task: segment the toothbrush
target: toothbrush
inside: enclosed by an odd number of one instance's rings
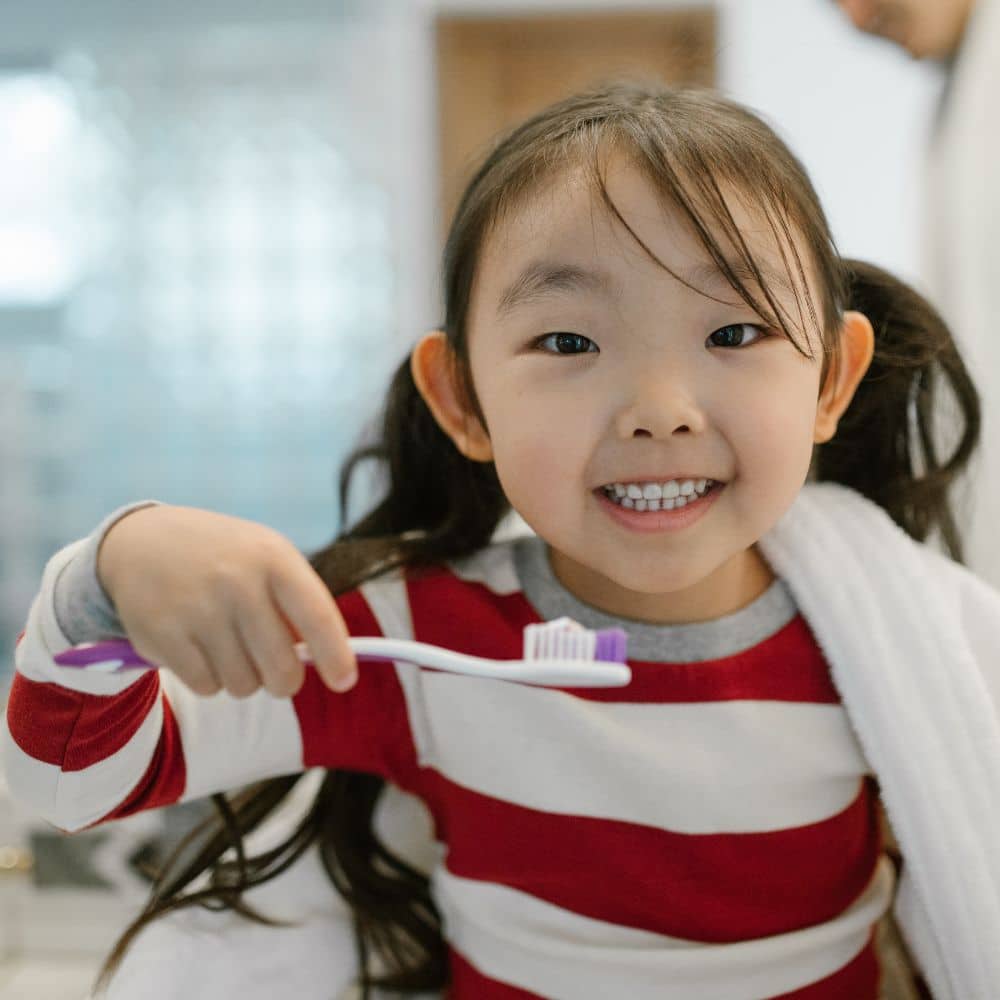
[[[565,687],[623,687],[631,681],[631,672],[625,661],[627,636],[622,628],[608,628],[593,632],[566,616],[549,622],[527,625],[523,632],[523,659],[497,660],[459,653],[423,642],[377,637],[348,637],[348,643],[358,660],[401,660],[451,673],[518,682],[531,685]],[[114,673],[137,669],[156,669],[155,665],[144,659],[126,639],[77,645],[53,657],[56,664],[106,673]],[[301,662],[311,664],[310,654],[305,642],[297,642],[294,649]]]

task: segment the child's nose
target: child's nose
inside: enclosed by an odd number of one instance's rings
[[[615,419],[619,438],[646,436],[657,438],[668,438],[675,433],[693,432],[700,433],[705,429],[707,419],[698,397],[694,382],[677,368],[665,372],[662,367],[648,368],[634,375],[626,395],[627,400]]]

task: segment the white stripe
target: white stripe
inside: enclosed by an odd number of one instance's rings
[[[682,704],[637,704],[588,701],[560,691],[461,676],[420,672],[423,699],[412,697],[409,710],[426,712],[423,738],[428,763],[458,784],[491,797],[546,812],[634,822],[688,834],[772,831],[818,822],[839,813],[856,798],[866,765],[842,706],[744,700]]]
[[[384,635],[388,637],[409,640],[414,638],[405,580],[398,570],[361,585],[359,589]],[[412,663],[396,661],[394,665],[404,696],[418,763],[426,767],[434,757],[431,734],[427,724],[427,713],[419,668]]]
[[[715,944],[673,938],[584,917],[507,887],[461,878],[439,868],[433,878],[434,897],[443,912],[447,937],[457,950],[486,976],[556,1000],[608,1000],[609,996],[639,1000],[752,1000],[788,992],[825,978],[845,966],[864,948],[872,928],[890,906],[894,879],[891,862],[883,856],[867,889],[850,908],[830,921],[798,931],[743,942]]]
[[[62,830],[75,831],[95,822],[117,807],[134,788],[147,769],[158,741],[162,720],[162,705],[158,698],[152,709],[131,739],[115,753],[81,771],[64,772],[57,766],[38,761],[26,754],[17,746],[5,725],[3,731],[3,765],[12,795]]]
[[[0,757],[7,789],[18,803],[54,822],[54,806],[60,771],[57,766],[39,761],[25,753],[14,741],[5,717],[0,734]],[[72,827],[56,823],[61,829],[68,830]]]
[[[207,698],[194,693],[173,674],[161,670],[160,681],[178,723],[186,766],[186,782],[182,800],[187,800],[238,787],[279,775],[303,771],[303,747],[299,723],[291,698],[276,698],[263,688],[246,698],[238,699],[223,691]]]
[[[517,511],[511,508],[498,524],[491,539],[491,545],[522,537],[535,535],[534,531]]]
[[[493,592],[502,595],[507,595],[520,591],[521,585],[516,572],[513,560],[513,540],[493,544],[461,559],[450,561],[447,566],[456,576],[464,581],[481,583]]]

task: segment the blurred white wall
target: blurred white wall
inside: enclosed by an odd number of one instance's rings
[[[857,33],[831,0],[724,0],[720,59],[722,88],[763,114],[805,163],[824,205],[842,253],[882,265],[911,281],[919,282],[924,149],[942,81],[938,68],[915,61],[892,44]]]

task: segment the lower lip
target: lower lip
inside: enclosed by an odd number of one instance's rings
[[[717,483],[704,495],[680,508],[671,510],[641,511],[620,506],[609,499],[601,488],[594,491],[599,503],[614,520],[629,530],[641,532],[656,532],[680,530],[689,526],[703,516],[713,504],[726,485]]]

